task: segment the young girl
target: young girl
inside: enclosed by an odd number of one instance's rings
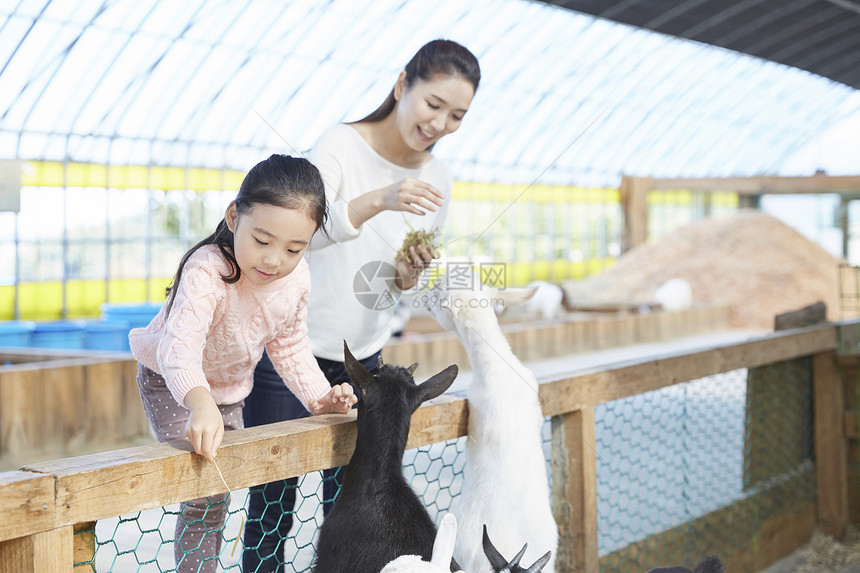
[[[445,164],[431,153],[436,142],[459,129],[482,77],[476,57],[465,47],[450,40],[434,40],[421,47],[399,74],[390,93],[377,110],[355,123],[334,125],[323,133],[308,156],[322,173],[331,210],[326,235],[317,234],[308,257],[315,287],[310,299],[308,319],[311,348],[331,384],[347,381],[343,363],[343,340],[347,341],[355,356],[368,368],[376,367],[378,355],[391,336],[396,319],[394,300],[417,283],[419,274],[439,255],[422,246],[411,248],[411,261],[396,254],[410,228],[432,230],[443,226],[450,199],[453,180]],[[289,480],[251,489],[243,562],[245,571],[284,571],[283,544],[291,527],[296,481]],[[284,388],[273,366],[264,356],[256,370],[253,390],[244,412],[246,426],[265,424],[288,418],[295,399]],[[375,272],[392,277],[390,292],[379,292],[380,281],[369,282]],[[331,476],[324,481],[324,500],[332,500],[339,486]]]
[[[302,257],[314,234],[326,221],[326,202],[323,182],[317,169],[306,160],[276,154],[251,169],[214,233],[190,249],[181,260],[166,304],[147,327],[130,331],[131,350],[139,363],[137,380],[145,411],[160,442],[187,436],[197,453],[212,461],[226,431],[243,427],[242,406],[253,385],[253,371],[264,350],[288,388],[312,414],[347,412],[357,400],[349,384],[329,385],[310,350],[305,320],[310,290],[309,267]],[[179,571],[215,571],[227,509],[226,494],[186,502],[177,521],[174,551]]]

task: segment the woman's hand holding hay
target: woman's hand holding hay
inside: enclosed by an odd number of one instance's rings
[[[434,259],[439,258],[437,239],[440,230],[436,229],[430,232],[421,229],[410,231],[406,236],[402,246],[397,253],[396,260],[397,277],[396,284],[402,291],[413,287],[417,281],[420,274]]]

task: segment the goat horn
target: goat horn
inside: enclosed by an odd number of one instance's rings
[[[539,573],[543,568],[549,561],[551,556],[551,551],[549,551],[544,555],[537,561],[528,568],[525,573]]]
[[[498,571],[503,569],[508,566],[506,561],[497,549],[493,545],[489,538],[486,523],[483,526],[483,547],[485,555],[494,569]]]
[[[525,552],[527,548],[527,542],[508,565],[509,569],[513,569],[517,567]]]
[[[415,362],[408,367],[407,366],[407,370],[411,376],[412,375],[413,375],[418,366],[418,362]]]
[[[377,368],[379,369],[380,368],[383,366],[383,359],[381,353],[380,354],[378,358]]]

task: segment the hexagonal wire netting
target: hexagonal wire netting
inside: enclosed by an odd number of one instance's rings
[[[737,370],[606,403],[596,408],[596,435],[599,549],[602,571],[642,571],[661,564],[694,563],[708,553],[731,555],[749,543],[765,520],[807,508],[815,502],[815,468],[813,463],[811,365],[808,358],[756,368]],[[75,564],[100,572],[177,571],[173,553],[175,521],[180,508],[176,505],[97,522],[94,528],[77,533],[95,535],[94,559]],[[404,473],[436,521],[451,508],[460,492],[465,465],[465,437],[406,451],[403,460]],[[283,558],[286,571],[310,571],[314,556],[314,544],[322,516],[322,478],[319,472],[299,477],[292,526]],[[247,489],[233,492],[226,526],[216,533],[222,541],[217,561],[222,570],[240,571],[241,552],[256,550],[244,547],[240,533],[246,520]],[[548,417],[544,426],[544,451],[549,462],[551,436]]]
[[[608,403],[596,409],[599,549],[602,571],[643,571],[658,565],[684,564],[691,566],[709,554],[737,555],[759,534],[763,521],[813,506],[816,494],[815,468],[813,463],[811,362],[808,358],[756,368],[737,370]]]

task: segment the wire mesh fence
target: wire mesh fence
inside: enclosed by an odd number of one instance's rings
[[[644,571],[653,566],[679,563],[692,564],[708,553],[734,555],[758,535],[763,521],[807,508],[815,503],[816,486],[813,462],[811,360],[807,358],[757,368],[736,370],[603,404],[595,408],[596,432],[599,552],[602,572]],[[176,568],[174,525],[181,509],[175,505],[104,520],[75,534],[92,537],[92,554],[76,557],[77,570],[99,572],[242,571],[242,552],[258,550],[244,545],[243,530],[247,525],[248,489],[232,492],[225,526],[214,533],[221,538],[220,551],[212,562],[198,569],[193,555],[184,556],[195,568]],[[422,499],[434,521],[456,507],[466,463],[464,437],[406,451],[403,460],[404,475]],[[292,518],[292,527],[284,542],[283,567],[286,572],[311,571],[317,532],[323,518],[323,479],[318,471],[298,478],[295,506],[283,518]],[[546,419],[543,437],[549,476],[550,420]],[[264,570],[247,569],[247,573],[260,573]]]
[[[216,571],[244,571],[248,573],[265,573],[268,569],[242,569],[242,552],[259,552],[259,547],[245,546],[242,533],[248,522],[249,489],[232,491],[225,525],[215,532],[221,539],[221,549],[210,563],[198,562],[198,552],[192,551],[181,557],[179,566],[174,553],[176,519],[180,519],[180,505],[176,504],[100,521],[92,527],[76,531],[76,535],[93,536],[93,554],[75,562],[75,566],[84,571],[123,573],[129,572]],[[465,437],[405,451],[403,462],[404,475],[425,503],[431,516],[437,522],[451,507],[452,501],[460,492],[465,461]],[[293,520],[289,535],[284,540],[284,554],[278,556],[279,564],[287,572],[311,571],[318,529],[323,519],[323,479],[321,471],[301,476],[295,488],[295,505],[281,517]],[[280,512],[280,499],[269,499],[266,504],[276,505]],[[269,555],[259,554],[258,559],[265,560]],[[194,565],[180,565],[186,560]]]
[[[735,555],[760,533],[763,521],[795,512],[815,504],[816,485],[813,465],[811,363],[808,358],[758,368],[737,370],[604,404],[597,409],[598,519],[601,571],[644,571],[656,565],[693,564],[708,554]]]

